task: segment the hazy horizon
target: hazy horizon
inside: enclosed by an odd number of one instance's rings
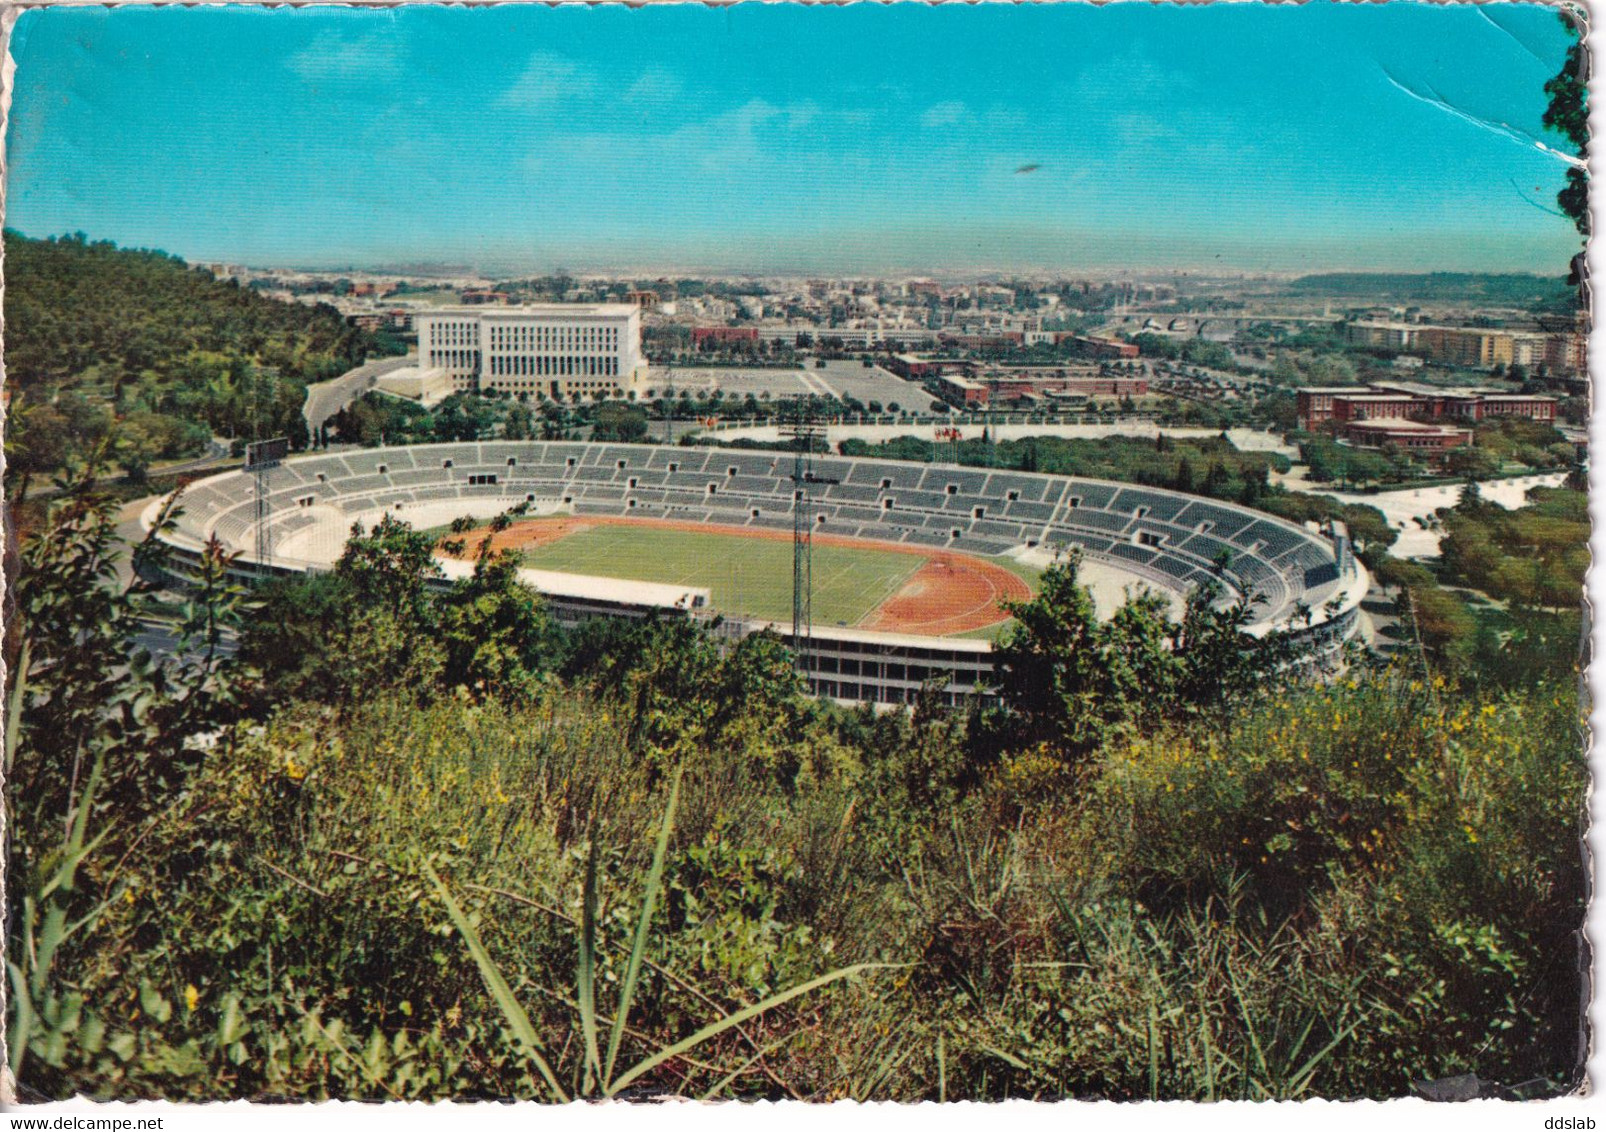
[[[1541,125],[1545,82],[1559,68],[1569,40],[1553,9],[1537,5],[1311,5],[1296,7],[915,6],[403,9],[39,9],[17,20],[6,225],[37,237],[74,231],[204,261],[328,270],[428,264],[486,276],[547,273],[956,275],[1132,272],[1263,273],[1464,271],[1562,274],[1580,240],[1553,204],[1567,166]]]

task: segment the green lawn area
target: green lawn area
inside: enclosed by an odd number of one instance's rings
[[[788,622],[791,616],[792,551],[790,542],[718,534],[625,526],[598,526],[522,552],[528,568],[652,582],[706,586],[710,589],[713,608],[758,619]],[[813,619],[817,626],[853,625],[893,594],[926,560],[920,555],[816,545],[813,550]]]

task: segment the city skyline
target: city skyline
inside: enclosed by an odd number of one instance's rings
[[[1347,270],[1563,271],[1578,238],[1553,205],[1568,164],[1541,126],[1545,81],[1559,69],[1569,39],[1553,8],[1534,5],[1439,7],[1404,3],[1370,7],[759,7],[399,9],[43,9],[21,15],[11,45],[18,69],[8,150],[8,226],[38,236],[78,230],[128,246],[157,246],[187,258],[303,268],[451,264],[486,272],[686,270],[760,274],[1215,269],[1224,273]]]

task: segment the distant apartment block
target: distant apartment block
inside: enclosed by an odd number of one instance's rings
[[[489,390],[558,398],[621,394],[637,387],[645,380],[647,365],[641,351],[640,308],[626,304],[535,304],[497,309],[445,308],[415,312],[421,366],[444,368],[457,390]]]
[[[1349,324],[1345,329],[1346,339],[1352,345],[1414,353],[1445,364],[1469,367],[1486,367],[1515,364],[1530,368],[1543,364],[1561,373],[1579,373],[1583,371],[1582,334],[1572,333],[1549,334],[1497,329],[1440,326],[1393,321],[1369,320]]]
[[[362,329],[372,331],[386,330],[403,332],[410,331],[413,327],[413,311],[404,309],[393,309],[384,311],[360,312],[348,315],[346,320],[349,325]]]
[[[936,332],[920,327],[886,326],[831,327],[808,323],[789,323],[739,326],[697,326],[691,330],[693,349],[705,350],[746,342],[779,342],[795,348],[821,346],[849,349],[873,349],[915,345],[930,345],[936,341]]]

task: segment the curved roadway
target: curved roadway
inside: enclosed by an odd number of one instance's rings
[[[309,434],[316,434],[317,429],[337,413],[373,387],[380,376],[418,363],[415,353],[372,360],[337,377],[308,386],[304,414]]]

